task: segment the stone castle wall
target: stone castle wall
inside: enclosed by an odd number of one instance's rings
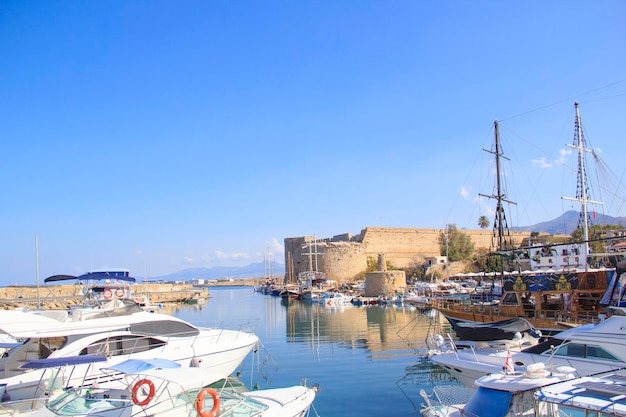
[[[298,273],[316,269],[327,274],[327,278],[343,282],[350,281],[366,272],[368,257],[377,258],[379,254],[384,254],[386,259],[396,268],[407,268],[423,264],[430,258],[440,256],[439,239],[442,229],[425,229],[367,227],[358,235],[343,234],[324,239],[317,239],[312,236],[285,238],[285,263],[288,276],[292,270],[292,276],[297,277]],[[469,235],[476,248],[490,248],[493,234],[493,230],[460,230]],[[523,238],[529,237],[529,232],[511,232],[511,238],[515,246],[519,245]]]

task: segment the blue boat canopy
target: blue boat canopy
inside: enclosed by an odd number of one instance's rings
[[[121,281],[136,282],[135,278],[131,277],[124,271],[117,272],[116,270],[112,272],[94,272],[81,275],[75,278],[81,280],[100,280],[113,279]]]
[[[134,374],[158,368],[164,369],[181,368],[180,364],[174,361],[167,359],[129,359],[120,363],[100,369],[107,370],[111,370],[121,372],[127,374]]]
[[[76,365],[90,363],[103,362],[107,360],[106,356],[96,355],[80,355],[78,356],[73,356],[53,358],[38,359],[29,361],[19,367],[21,368],[26,369],[40,369]]]
[[[49,277],[44,280],[45,283],[52,282],[63,281],[70,280],[74,280],[78,277],[71,275],[54,275]]]
[[[91,280],[102,280],[111,279],[115,280],[132,282],[136,282],[135,278],[129,276],[127,271],[100,271],[88,273],[78,276],[59,274],[61,275],[54,275],[49,277],[44,280],[44,283],[72,280],[86,281]]]
[[[507,413],[509,409],[512,396],[511,392],[492,389],[484,387],[479,387],[466,404],[463,410],[463,414],[470,416],[493,417],[504,417]]]

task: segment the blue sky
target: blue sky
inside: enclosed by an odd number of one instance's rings
[[[358,232],[368,226],[441,228],[447,223],[474,229],[481,214],[493,219],[493,203],[477,195],[493,193],[492,159],[483,149],[492,147],[494,122],[497,118],[506,156],[508,198],[517,202],[508,217],[511,226],[524,226],[552,219],[575,206],[560,199],[575,194],[575,158],[562,150],[574,139],[574,100],[580,103],[585,136],[617,178],[623,178],[626,123],[626,2],[620,1],[299,1],[4,1],[0,2],[0,166],[2,190],[0,209],[0,285],[36,283],[35,235],[39,242],[39,275],[80,274],[95,269],[123,267],[138,277],[153,277],[192,267],[233,266],[262,261],[265,244],[281,261],[283,238],[313,234],[322,237]],[[605,189],[603,213],[625,216],[622,192],[615,185]]]

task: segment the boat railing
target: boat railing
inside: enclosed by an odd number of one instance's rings
[[[468,402],[472,392],[470,388],[460,385],[438,385],[433,387],[432,394],[428,395],[424,389],[420,389],[420,395],[423,399],[426,405],[425,409],[430,409],[430,413],[426,413],[423,409],[422,415],[446,416],[462,410],[462,407]]]
[[[29,411],[39,409],[45,405],[49,398],[47,395],[43,397],[38,397],[26,399],[14,400],[2,401],[0,404],[0,416],[10,416],[19,415]]]

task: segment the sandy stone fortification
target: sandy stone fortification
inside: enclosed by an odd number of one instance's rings
[[[439,237],[442,229],[428,229],[367,227],[357,235],[344,234],[322,239],[311,236],[285,238],[285,262],[287,275],[297,277],[299,273],[314,270],[325,272],[327,277],[341,283],[352,280],[366,271],[368,257],[377,259],[379,254],[384,254],[386,260],[398,268],[405,268],[430,262],[435,263],[440,261]],[[462,230],[462,232],[468,234],[477,249],[490,247],[493,234],[493,230]],[[511,232],[511,239],[514,245],[519,245],[523,239],[529,237],[530,232]]]

